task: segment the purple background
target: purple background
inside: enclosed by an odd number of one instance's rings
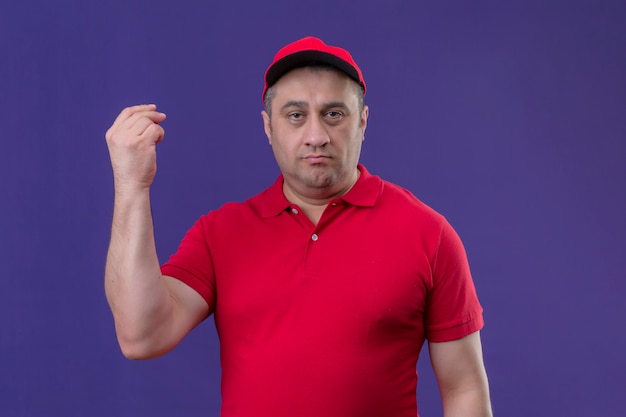
[[[129,362],[120,355],[103,289],[103,271],[112,211],[112,177],[103,133],[123,106],[152,101],[168,114],[165,140],[159,147],[159,169],[152,195],[159,256],[163,262],[198,216],[226,202],[245,199],[271,184],[278,172],[262,130],[260,96],[264,71],[278,47],[309,33],[349,49],[363,69],[368,86],[369,121],[362,159],[370,171],[406,187],[448,218],[465,242],[486,318],[482,341],[496,416],[622,416],[626,407],[626,220],[626,3],[622,1],[410,1],[132,2],[72,1],[5,2],[0,10],[0,124],[2,128],[0,218],[0,263],[5,270],[0,289],[0,415],[10,416],[217,416],[219,407],[219,356],[212,318],[201,325],[170,355],[148,362]],[[423,416],[441,415],[437,389],[425,354],[420,363],[419,407]]]

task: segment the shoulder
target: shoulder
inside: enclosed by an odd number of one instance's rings
[[[210,225],[213,227],[217,224],[223,227],[231,228],[245,225],[245,224],[258,221],[259,219],[277,216],[287,208],[289,204],[282,192],[282,176],[277,179],[275,183],[256,195],[242,202],[228,202],[220,207],[205,214],[200,221],[206,225]]]
[[[408,189],[391,181],[380,179],[381,191],[374,208],[378,214],[377,218],[384,222],[384,227],[397,237],[407,236],[411,239],[415,239],[430,255],[431,261],[439,253],[450,253],[452,257],[465,256],[463,244],[457,232],[445,216],[424,202]]]
[[[422,212],[426,215],[437,217],[441,217],[442,215],[415,195],[412,191],[404,187],[386,180],[381,180],[383,183],[383,192],[382,196],[392,202],[414,210]]]
[[[407,211],[411,214],[418,215],[437,221],[441,221],[444,217],[422,201],[406,188],[402,186],[372,174],[362,165],[359,164],[359,169],[361,173],[359,180],[355,186],[346,197],[351,203],[362,206],[372,206],[385,211],[390,210]]]
[[[438,230],[448,224],[445,216],[424,202],[408,189],[397,184],[386,180],[381,180],[383,185],[380,198],[377,203],[379,209],[392,213],[397,216],[398,220],[404,222],[408,225],[413,223],[417,223],[422,227],[427,224]]]

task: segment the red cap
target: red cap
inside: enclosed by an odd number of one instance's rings
[[[267,89],[275,83],[284,75],[291,70],[307,62],[313,61],[325,63],[345,73],[362,86],[365,93],[366,86],[360,69],[348,51],[339,47],[326,45],[321,39],[313,37],[306,37],[285,46],[276,53],[272,62],[265,72],[265,85],[262,96],[262,100],[264,100]]]

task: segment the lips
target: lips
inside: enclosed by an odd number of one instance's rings
[[[310,163],[314,164],[326,162],[330,157],[326,155],[309,155],[302,158],[305,160]]]

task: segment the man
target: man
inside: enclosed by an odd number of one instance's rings
[[[348,52],[308,36],[278,51],[265,75],[263,125],[282,175],[265,191],[243,203],[231,203],[200,218],[184,238],[176,254],[161,267],[156,255],[148,191],[155,175],[155,147],[163,138],[164,115],[151,104],[124,109],[106,134],[115,178],[115,201],[111,241],[106,266],[106,292],[113,313],[120,347],[129,359],[153,358],[172,350],[190,330],[214,312],[220,343],[222,368],[222,416],[236,416],[356,416],[416,416],[416,363],[424,340],[428,339],[432,365],[439,384],[445,416],[491,416],[488,388],[483,362],[479,332],[483,325],[482,312],[476,296],[462,243],[445,219],[403,189],[372,175],[358,162],[368,118],[368,107],[363,103],[366,87],[361,71]]]

